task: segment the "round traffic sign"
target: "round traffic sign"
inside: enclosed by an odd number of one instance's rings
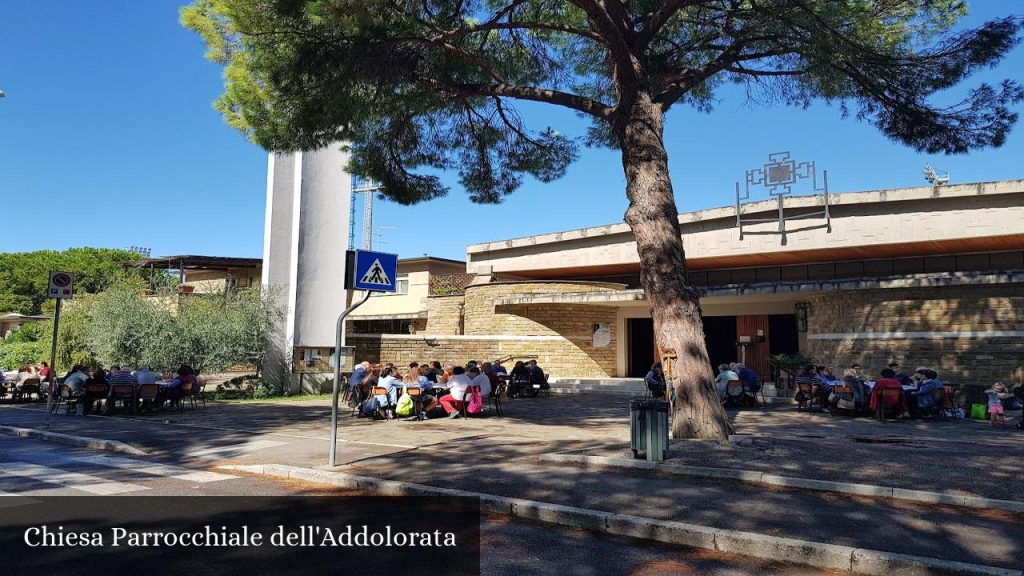
[[[72,279],[71,279],[70,275],[63,273],[58,273],[52,277],[51,281],[55,286],[63,288],[71,284]]]

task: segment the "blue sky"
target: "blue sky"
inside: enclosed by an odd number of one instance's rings
[[[222,89],[221,69],[204,59],[201,41],[178,24],[179,1],[104,0],[93,2],[42,0],[5,0],[0,15],[0,88],[8,94],[0,103],[0,216],[4,221],[0,252],[89,245],[107,247],[149,246],[155,255],[190,254],[261,257],[266,155],[226,125],[210,105]],[[666,138],[677,199],[681,211],[732,204],[735,183],[747,169],[761,165],[770,152],[787,150],[828,170],[833,192],[920,185],[925,161],[950,172],[954,183],[1024,177],[1024,127],[1018,126],[1003,148],[953,157],[922,155],[885,139],[872,126],[841,117],[839,110],[819,104],[808,110],[749,106],[738,93],[725,93],[712,115],[679,108],[668,115]],[[472,205],[456,183],[449,197],[410,208],[377,201],[374,224],[382,228],[378,248],[408,257],[428,254],[462,259],[466,244],[622,221],[626,203],[620,158],[613,151],[586,149],[564,179],[548,186],[531,181],[500,206]],[[568,111],[533,105],[522,110],[535,129],[551,125],[565,134],[581,134],[584,124]],[[967,26],[1022,8],[1020,1],[974,0]],[[1024,49],[1018,48],[998,69],[979,75],[976,80],[1022,79]]]

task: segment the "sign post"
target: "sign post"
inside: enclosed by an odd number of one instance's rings
[[[334,378],[332,390],[331,431],[331,442],[329,450],[329,465],[333,467],[336,463],[336,453],[338,434],[338,407],[341,370],[344,354],[352,355],[353,351],[345,346],[346,342],[344,323],[347,316],[357,308],[367,301],[374,292],[396,292],[397,276],[397,254],[355,250],[346,253],[346,269],[345,290],[364,290],[365,294],[359,301],[352,304],[338,316],[336,328],[336,343],[333,366],[334,370]]]
[[[56,386],[56,357],[58,330],[62,303],[63,299],[69,299],[73,297],[73,275],[67,272],[51,271],[49,275],[48,297],[56,299],[52,338],[50,364],[50,374],[47,384],[47,426],[48,428]]]

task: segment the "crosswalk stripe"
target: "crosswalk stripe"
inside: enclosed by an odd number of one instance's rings
[[[283,445],[288,443],[266,440],[260,440],[251,442],[226,446],[215,447],[189,451],[184,454],[191,457],[219,457],[226,458],[266,448]]]
[[[111,467],[156,476],[176,479],[190,482],[203,483],[232,479],[238,476],[192,469],[179,466],[157,463],[136,459],[110,455],[96,455],[84,457],[73,457],[74,460],[97,465]]]
[[[99,495],[110,495],[149,489],[135,484],[110,481],[100,477],[23,462],[8,462],[0,466],[0,473],[28,478],[42,482],[61,485],[71,488]]]

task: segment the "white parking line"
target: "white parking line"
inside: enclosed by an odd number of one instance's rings
[[[237,478],[237,476],[199,470],[194,470],[184,467],[159,463],[149,462],[142,460],[124,457],[108,455],[96,455],[83,457],[74,457],[73,460],[97,465],[111,467],[156,476],[176,479],[190,482],[205,483]]]
[[[149,488],[133,484],[111,481],[100,477],[57,469],[24,462],[8,462],[0,465],[0,473],[15,476],[24,477],[46,483],[57,484],[70,488],[100,495],[109,495],[144,490]]]
[[[184,453],[186,456],[203,458],[204,457],[227,458],[262,449],[287,444],[286,442],[281,442],[266,440],[259,440],[246,443],[193,450]]]

